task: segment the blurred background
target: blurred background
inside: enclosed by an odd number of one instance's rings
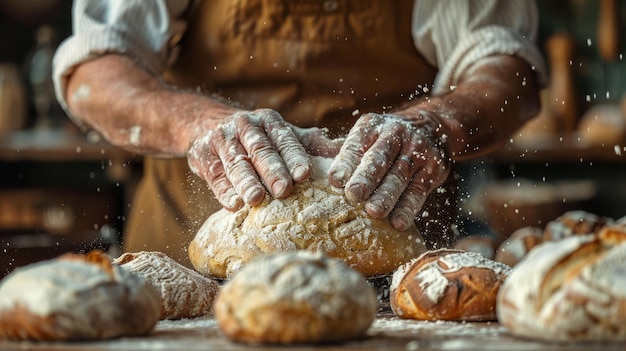
[[[460,208],[463,220],[458,227],[459,236],[479,235],[500,243],[516,229],[529,225],[541,227],[568,210],[582,210],[617,219],[626,215],[626,183],[621,175],[626,173],[626,37],[626,0],[537,0],[540,13],[539,45],[544,54],[550,70],[550,83],[542,92],[543,107],[539,116],[514,135],[503,149],[488,157],[459,164]],[[71,33],[71,0],[0,0],[0,278],[18,266],[71,251],[85,251],[97,248],[117,255],[123,235],[123,224],[137,180],[141,174],[141,158],[105,143],[93,135],[86,135],[77,130],[57,104],[51,85],[50,70],[51,57],[59,43]]]

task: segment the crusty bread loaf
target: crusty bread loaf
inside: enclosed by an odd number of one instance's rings
[[[495,306],[498,289],[511,270],[509,266],[486,258],[478,253],[447,249],[441,249],[427,252],[411,262],[399,268],[393,275],[390,296],[392,309],[397,316],[408,319],[431,320],[487,321],[496,319]]]
[[[146,335],[151,331],[158,320],[161,312],[161,305],[159,295],[143,278],[112,263],[108,257],[99,252],[93,252],[88,255],[80,255],[68,254],[55,259],[39,262],[16,269],[0,282],[0,337],[9,339],[59,341],[108,339],[124,336]]]
[[[494,260],[508,265],[513,267],[534,247],[543,241],[544,230],[538,227],[528,226],[514,231],[498,248],[495,255]]]
[[[606,225],[612,224],[614,221],[612,218],[600,216],[583,210],[575,210],[566,212],[554,220],[548,222],[544,230],[544,241],[555,240],[559,240],[574,235],[595,233]]]
[[[312,253],[304,251],[271,254],[254,260],[224,285],[216,301],[215,314],[220,328],[226,336],[235,341],[249,343],[275,343],[286,344],[327,342],[358,338],[365,333],[373,321],[377,310],[377,301],[375,292],[362,275],[352,269],[340,260],[327,257],[321,253]]]
[[[368,216],[363,209],[354,207],[347,202],[342,190],[331,186],[325,178],[331,159],[311,157],[313,171],[312,180],[296,186],[292,194],[284,199],[271,199],[269,195],[261,205],[232,212],[223,209],[210,216],[189,245],[189,257],[195,269],[202,274],[218,278],[227,278],[232,276],[244,265],[255,257],[268,253],[302,250],[320,251],[331,257],[341,259],[353,268],[367,276],[387,274],[425,251],[422,237],[414,224],[409,230],[402,232],[393,229],[387,220],[376,220]]]
[[[161,295],[162,307],[161,319],[175,319],[199,317],[211,314],[213,303],[219,289],[218,283],[182,265],[160,252],[137,252],[133,253],[124,253],[113,262],[144,277]]]
[[[514,334],[526,337],[551,340],[626,340],[626,268],[626,228],[617,226],[607,226],[596,234],[570,236],[557,241],[547,241],[534,248],[515,268],[500,290],[497,301],[497,319]]]

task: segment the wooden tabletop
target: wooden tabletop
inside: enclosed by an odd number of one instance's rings
[[[214,318],[185,319],[173,321],[165,320],[158,323],[151,335],[145,337],[116,339],[107,341],[62,343],[18,342],[0,341],[0,350],[13,349],[40,351],[66,351],[143,350],[201,350],[205,351],[220,350],[325,350],[334,351],[363,350],[533,350],[541,351],[548,350],[625,350],[626,342],[619,343],[599,342],[590,343],[578,342],[559,343],[518,338],[510,335],[504,327],[495,322],[436,322],[405,320],[398,319],[390,312],[380,312],[364,339],[345,342],[338,344],[289,346],[255,345],[245,345],[231,342],[221,333]]]

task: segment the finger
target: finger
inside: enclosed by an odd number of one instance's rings
[[[212,137],[216,138],[213,144],[216,152],[224,165],[224,171],[228,179],[244,202],[253,206],[258,204],[265,198],[265,188],[259,180],[255,169],[252,164],[247,152],[233,133],[227,133],[231,130],[227,127],[214,132]]]
[[[286,196],[292,188],[292,179],[278,152],[268,137],[264,128],[259,124],[263,123],[259,121],[251,121],[251,118],[261,118],[257,116],[246,116],[236,117],[236,125],[239,136],[238,138],[243,146],[246,155],[250,155],[249,162],[262,181],[265,186],[272,196],[278,198]]]
[[[365,153],[378,137],[377,133],[373,130],[372,126],[379,124],[382,120],[378,115],[365,115],[359,119],[350,131],[337,156],[331,166],[329,172],[329,181],[333,186],[340,187],[344,187],[349,180],[353,175],[362,158]]]
[[[287,124],[279,114],[274,111],[270,111],[263,120],[263,126],[271,141],[278,151],[290,176],[295,182],[301,182],[308,179],[311,173],[309,162],[309,155],[289,124]]]
[[[417,157],[416,162],[428,160],[415,174],[405,190],[400,197],[390,215],[390,222],[393,227],[399,230],[406,230],[418,217],[421,209],[429,194],[443,183],[449,174],[450,169],[446,159],[436,154],[432,156]]]
[[[395,160],[393,165],[383,179],[381,184],[367,201],[365,205],[365,209],[368,214],[374,218],[381,219],[388,215],[392,210],[412,179],[413,174],[415,174],[417,166],[412,158],[403,153]]]
[[[208,169],[207,175],[205,178],[220,204],[225,208],[231,211],[237,210],[243,207],[244,202],[238,194],[226,175],[222,162],[216,154],[211,153],[207,159]]]
[[[345,184],[345,194],[349,201],[353,203],[361,203],[368,199],[379,185],[387,173],[391,166],[389,160],[393,160],[398,153],[401,147],[401,142],[397,135],[392,135],[392,132],[386,130],[365,154],[350,180]]]
[[[242,207],[244,203],[227,177],[222,163],[218,155],[212,147],[211,141],[216,133],[210,132],[203,137],[195,141],[188,153],[188,164],[192,172],[205,180],[220,204],[228,210],[236,210]],[[219,139],[216,135],[215,139]]]
[[[426,185],[425,179],[418,174],[415,179],[408,185],[404,192],[400,197],[389,217],[390,224],[396,229],[402,231],[406,230],[416,219],[420,211],[423,206],[430,191],[430,187]]]

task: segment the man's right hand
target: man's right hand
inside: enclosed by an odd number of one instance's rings
[[[192,144],[188,153],[188,163],[193,172],[206,180],[222,206],[229,210],[237,210],[245,204],[252,205],[258,204],[265,198],[266,190],[275,198],[283,198],[291,194],[294,184],[307,180],[311,173],[307,149],[302,141],[318,149],[320,145],[325,145],[324,153],[331,153],[338,151],[338,144],[326,138],[320,129],[300,129],[286,122],[278,112],[266,108],[252,111],[239,111],[224,119],[220,125],[200,135]]]

